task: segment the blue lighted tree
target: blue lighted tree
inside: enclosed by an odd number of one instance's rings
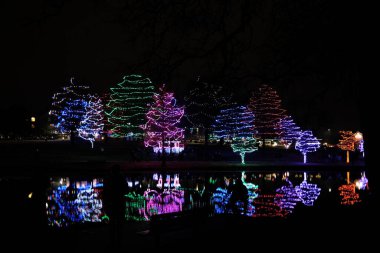
[[[240,137],[252,137],[253,133],[252,129],[254,117],[253,113],[244,106],[235,105],[227,109],[221,110],[220,112],[216,117],[214,124],[212,125],[214,137],[218,139],[223,138],[227,140],[231,140],[235,137],[239,136]]]
[[[91,146],[93,149],[93,143],[97,137],[103,130],[104,125],[103,118],[103,105],[101,100],[98,96],[94,95],[90,97],[86,107],[86,112],[80,124],[78,131],[80,137],[91,142]]]
[[[281,132],[280,135],[281,138],[285,143],[286,148],[290,148],[288,147],[298,140],[301,134],[300,126],[299,128],[294,122],[291,116],[286,116],[280,120],[279,127]]]
[[[312,131],[303,131],[301,134],[300,138],[297,140],[296,144],[295,149],[299,151],[303,154],[304,158],[304,163],[308,162],[307,161],[307,153],[311,152],[315,152],[320,146],[320,142],[313,136]]]
[[[62,88],[62,91],[54,94],[52,101],[51,109],[49,113],[51,119],[58,131],[65,134],[72,133],[76,132],[79,127],[82,120],[86,112],[86,107],[88,98],[89,88],[88,86],[81,86],[74,84],[74,78],[70,78],[70,85]]]

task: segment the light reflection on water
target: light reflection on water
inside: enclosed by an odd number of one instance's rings
[[[83,180],[81,181],[74,181],[66,178],[51,179],[51,187],[48,191],[48,195],[46,205],[48,221],[48,226],[65,227],[71,224],[89,222],[101,222],[106,217],[103,210],[103,180],[96,178],[90,181]]]
[[[344,178],[340,173],[298,172],[263,172],[223,172],[211,174],[203,173],[140,173],[125,175],[125,192],[124,197],[126,221],[148,221],[155,215],[188,211],[196,209],[206,209],[210,216],[225,214],[244,215],[255,218],[262,217],[277,217],[284,218],[290,216],[301,206],[308,208],[314,208],[322,203],[327,196],[334,196],[334,201],[343,206],[361,205],[363,201],[362,195],[369,191],[368,180],[364,172],[351,178],[349,171]],[[78,223],[93,223],[108,222],[107,209],[103,205],[109,201],[103,196],[103,178],[94,178],[87,180],[77,180],[70,178],[57,178],[51,180],[51,186],[48,191],[46,207],[49,226],[64,227]]]

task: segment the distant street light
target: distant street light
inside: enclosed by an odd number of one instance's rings
[[[363,134],[359,132],[356,132],[355,135],[354,134],[356,140],[359,141],[363,139]]]
[[[36,122],[36,118],[35,117],[31,117],[31,121],[32,123]]]

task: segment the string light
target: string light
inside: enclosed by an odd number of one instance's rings
[[[311,152],[315,152],[320,146],[320,142],[313,136],[312,131],[303,131],[301,134],[300,138],[297,140],[296,144],[295,149],[299,151],[303,154],[304,158],[304,163],[308,162],[307,161],[307,153]]]
[[[289,213],[275,202],[275,198],[279,198],[283,195],[275,194],[259,194],[257,198],[254,201],[255,208],[256,212],[253,215],[253,217],[278,217],[283,218],[287,216],[288,214]]]
[[[257,150],[257,147],[255,147],[256,141],[253,137],[235,137],[232,142],[231,147],[233,150],[233,152],[237,152],[240,154],[241,158],[241,163],[244,164],[245,164],[245,154],[247,153],[251,153]]]
[[[296,186],[295,189],[297,193],[298,196],[304,205],[308,206],[312,206],[314,205],[314,201],[318,198],[320,194],[321,188],[318,188],[316,184],[308,183],[307,182],[307,176],[305,171],[304,174],[304,179],[299,186]]]
[[[212,125],[213,131],[213,138],[218,139],[223,138],[227,140],[231,140],[235,137],[252,137],[253,133],[251,129],[253,124],[254,116],[252,112],[247,109],[247,107],[234,105],[233,107],[226,109],[220,111],[220,112],[216,117],[214,124]]]
[[[352,131],[339,131],[339,132],[341,136],[341,140],[340,138],[339,143],[337,146],[342,150],[346,151],[346,163],[350,163],[350,156],[349,151],[354,151],[355,149],[355,137]]]
[[[281,188],[276,189],[276,196],[274,202],[289,213],[292,213],[294,209],[298,202],[302,201],[301,200],[298,195],[296,190],[292,183],[287,179],[286,178],[286,183],[287,181],[288,185],[280,187]]]
[[[95,222],[102,222],[102,217],[105,216],[103,209],[103,200],[102,202],[103,186],[102,179],[95,179],[92,181],[73,182],[71,185],[69,180],[67,179],[64,184],[60,184],[54,187],[55,182],[52,181],[53,187],[48,194],[47,202],[46,204],[48,220],[48,225],[51,226],[66,227],[74,223]]]
[[[150,79],[139,75],[130,75],[124,77],[122,82],[115,87],[110,89],[110,98],[107,107],[106,116],[111,127],[112,137],[127,137],[131,139],[138,139],[142,137],[143,132],[140,126],[145,124],[145,115],[148,109],[148,105],[152,102],[152,98],[154,91],[154,87]]]
[[[338,190],[342,199],[341,200],[341,205],[353,205],[357,203],[361,202],[360,198],[358,193],[355,192],[355,184],[349,183],[351,184],[347,184],[341,185],[338,189]]]
[[[253,128],[257,137],[263,139],[265,144],[265,139],[279,138],[281,131],[279,131],[279,125],[280,121],[283,117],[285,110],[281,108],[281,101],[278,94],[273,88],[265,84],[260,87],[256,93],[254,93],[250,100],[249,106],[248,106],[255,116]]]
[[[158,94],[154,94],[153,99],[154,101],[146,115],[146,124],[141,127],[145,132],[145,136],[144,141],[145,147],[153,147],[154,153],[162,152],[164,149],[166,153],[178,153],[184,150],[183,140],[184,136],[184,129],[177,127],[184,114],[184,108],[176,106],[176,101],[173,94],[165,91],[165,85],[161,86]]]
[[[301,135],[301,131],[299,127],[295,124],[291,116],[285,116],[284,118],[280,119],[279,125],[279,129],[281,133],[280,135],[281,139],[285,142],[286,149],[287,147],[288,149],[291,144],[299,139]]]
[[[104,125],[103,120],[103,107],[102,102],[99,97],[95,96],[90,96],[86,108],[86,112],[81,122],[78,130],[79,136],[83,139],[90,141],[92,149],[93,148],[93,144],[95,140],[103,130]]]
[[[164,191],[160,193],[156,190],[152,190],[148,188],[142,195],[134,193],[136,192],[128,193],[127,197],[126,210],[126,214],[125,216],[127,220],[131,220],[140,221],[142,220],[149,221],[151,216],[156,215],[175,212],[180,212],[184,209],[182,208],[184,201],[184,191],[175,189],[164,189]]]
[[[49,112],[50,118],[56,129],[62,133],[66,134],[71,132],[75,132],[78,128],[85,114],[85,110],[87,103],[87,99],[89,90],[89,86],[79,86],[74,84],[74,78],[70,78],[70,85],[62,88],[62,91],[54,94],[52,100],[51,110]]]
[[[200,81],[200,78],[198,78],[196,83],[196,87],[190,91],[188,95],[184,97],[185,102],[186,112],[186,117],[193,127],[209,129],[214,122],[216,116],[220,111],[222,109],[226,107],[230,104],[231,96],[225,96],[222,87]],[[204,133],[207,134],[207,131]]]

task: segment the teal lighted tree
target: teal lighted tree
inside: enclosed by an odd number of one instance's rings
[[[130,75],[124,77],[122,82],[115,87],[110,89],[110,98],[107,107],[108,111],[106,113],[111,129],[112,135],[115,137],[128,137],[132,139],[142,139],[143,131],[140,126],[146,124],[145,116],[152,101],[154,90],[154,86],[149,78],[138,75]]]
[[[245,164],[245,154],[247,153],[251,153],[257,150],[257,148],[255,145],[256,143],[256,139],[252,137],[235,137],[232,142],[231,147],[233,150],[233,152],[237,152],[240,154],[241,158],[241,163],[244,164]]]

